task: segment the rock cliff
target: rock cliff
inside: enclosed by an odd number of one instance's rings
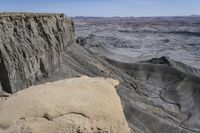
[[[62,56],[65,47],[73,43],[74,39],[74,29],[73,22],[62,14],[40,14],[18,13],[1,13],[0,16],[0,74],[0,90],[2,90],[9,93],[13,93],[19,90],[27,87],[31,85],[35,84],[44,78],[48,78],[55,74],[60,72],[63,63]]]

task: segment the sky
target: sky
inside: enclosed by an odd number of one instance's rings
[[[0,0],[0,12],[50,12],[65,13],[65,15],[73,17],[74,16],[98,16],[107,17],[116,16],[120,16],[124,17],[129,16],[139,17],[144,16],[175,16],[196,15],[200,15],[200,0]]]

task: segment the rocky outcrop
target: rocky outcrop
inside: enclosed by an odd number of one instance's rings
[[[118,80],[98,78],[81,77],[79,78],[68,79],[42,85],[31,87],[25,90],[16,93],[0,104],[0,133],[20,133],[24,132],[39,133],[50,133],[48,132],[57,133],[63,132],[68,133],[128,133],[130,132],[124,116],[122,108],[119,97],[118,97],[114,86],[118,85]]]
[[[55,74],[60,72],[63,63],[62,56],[65,47],[66,47],[74,42],[74,28],[73,23],[70,19],[65,17],[64,14],[40,14],[18,13],[1,13],[0,16],[0,74],[0,89],[9,93],[13,93],[21,89],[29,86],[41,81],[42,78],[48,78]]]

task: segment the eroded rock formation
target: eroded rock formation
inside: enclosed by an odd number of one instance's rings
[[[62,64],[62,55],[65,47],[73,43],[74,39],[74,31],[73,22],[62,14],[38,14],[16,13],[2,13],[0,16],[0,74],[0,89],[9,93],[13,93],[19,90],[27,87],[34,84],[44,77],[50,77],[61,70]]]
[[[199,80],[199,70],[188,66],[184,64],[164,57],[145,60],[140,60],[128,57],[129,52],[124,55],[119,55],[124,49],[137,48],[141,45],[126,45],[125,41],[111,37],[104,36],[101,40],[98,35],[92,34],[85,38],[83,37],[77,39],[78,45],[74,41],[74,30],[73,23],[70,19],[66,18],[61,14],[22,14],[1,14],[0,45],[0,90],[5,92],[0,93],[0,106],[5,104],[16,96],[17,97],[18,93],[8,98],[7,92],[12,93],[36,84],[68,78],[76,77],[81,75],[109,77],[116,79],[121,83],[117,87],[117,92],[121,99],[122,106],[129,126],[132,132],[141,133],[192,133],[199,132]],[[51,128],[63,126],[60,122],[73,118],[76,123],[78,118],[90,124],[83,115],[73,114],[66,115],[53,119],[57,115],[51,113],[59,113],[55,111],[48,113],[45,105],[45,113],[40,111],[38,120],[33,118],[22,119],[28,115],[17,111],[17,115],[11,120],[5,121],[1,123],[4,131],[12,131],[19,127],[28,126],[23,130],[38,129]],[[105,39],[111,41],[111,48]],[[13,120],[19,119],[19,121],[11,124]],[[4,110],[5,116],[6,112],[13,115],[11,110],[10,113]],[[42,127],[34,124],[41,123]],[[52,102],[56,99],[49,98]],[[88,24],[86,28],[92,28]],[[0,122],[4,118],[0,116]],[[30,128],[30,124],[36,126]],[[105,31],[101,33],[107,35]],[[31,101],[37,103],[40,101]],[[48,108],[54,105],[50,104]],[[78,128],[77,132],[81,131]],[[104,100],[106,106],[107,104]]]
[[[137,58],[126,56],[122,54],[126,48],[120,48],[119,53],[113,52],[119,48],[113,47],[103,41],[103,42],[96,37],[97,36],[92,34],[85,37],[81,37],[77,38],[77,42],[83,47],[88,50],[92,53],[104,59],[116,70],[116,68],[120,70],[120,75],[118,72],[119,77],[124,77],[121,83],[125,83],[126,85],[122,84],[118,87],[118,93],[122,101],[123,105],[124,112],[130,127],[132,129],[138,133],[146,132],[149,133],[170,132],[175,133],[199,132],[200,128],[199,111],[200,113],[199,104],[200,70],[184,64],[178,61],[173,60],[167,57],[155,58],[150,57],[142,58]],[[128,84],[132,86],[125,86]],[[106,39],[110,39],[109,37],[105,38]],[[117,77],[114,75],[115,79]]]

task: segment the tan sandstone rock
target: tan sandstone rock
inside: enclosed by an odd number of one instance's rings
[[[6,100],[0,103],[0,132],[3,133],[69,133],[128,133],[130,132],[126,121],[124,116],[119,97],[118,97],[114,86],[118,85],[118,81],[111,79],[82,77],[78,78],[68,79],[42,85],[34,86],[27,89],[19,92],[11,96]]]

